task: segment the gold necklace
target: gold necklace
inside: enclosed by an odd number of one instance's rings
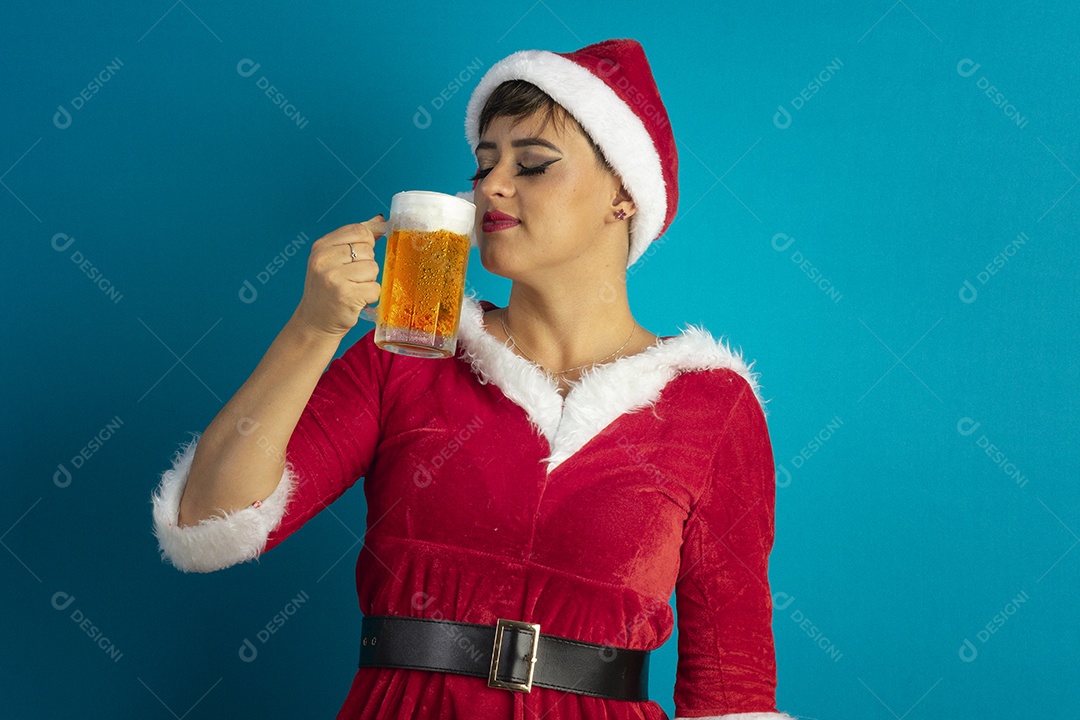
[[[632,338],[636,330],[636,323],[626,341],[616,350],[598,361],[559,371],[552,372],[526,354],[520,347],[516,340],[510,332],[501,314],[499,320],[505,333],[510,339],[514,346],[530,361],[542,369],[549,377],[564,375],[583,368],[602,363],[617,354],[624,349]]]

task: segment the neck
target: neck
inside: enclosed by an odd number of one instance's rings
[[[593,362],[610,361],[623,354],[635,352],[641,336],[652,336],[638,327],[630,311],[625,285],[620,278],[604,278],[595,275],[591,280],[576,282],[562,282],[553,287],[550,283],[542,287],[515,282],[502,318],[519,349],[533,361],[553,372]],[[621,347],[622,351],[611,357],[605,357]]]

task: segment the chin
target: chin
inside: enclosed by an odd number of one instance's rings
[[[495,252],[489,245],[482,241],[479,244],[479,256],[481,264],[488,272],[505,277],[506,264],[500,256],[504,254]]]
[[[484,239],[482,235],[478,237],[479,254],[481,265],[490,273],[509,279],[513,279],[519,274],[520,268],[514,258],[515,252],[504,243],[494,242]]]

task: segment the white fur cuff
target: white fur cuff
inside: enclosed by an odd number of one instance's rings
[[[257,557],[263,550],[270,532],[279,525],[296,484],[296,478],[288,464],[274,493],[263,501],[227,514],[204,519],[198,525],[182,527],[177,526],[180,501],[188,478],[198,439],[198,435],[173,458],[173,467],[163,473],[157,490],[152,494],[154,534],[158,540],[162,559],[168,559],[178,569],[187,572],[209,572],[225,568]]]

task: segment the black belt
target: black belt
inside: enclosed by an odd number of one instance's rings
[[[593,644],[540,633],[540,624],[501,619],[494,625],[394,616],[364,616],[362,620],[362,640],[358,667],[388,667],[449,672],[487,678],[489,687],[526,692],[537,686],[616,700],[647,701],[649,651]]]

